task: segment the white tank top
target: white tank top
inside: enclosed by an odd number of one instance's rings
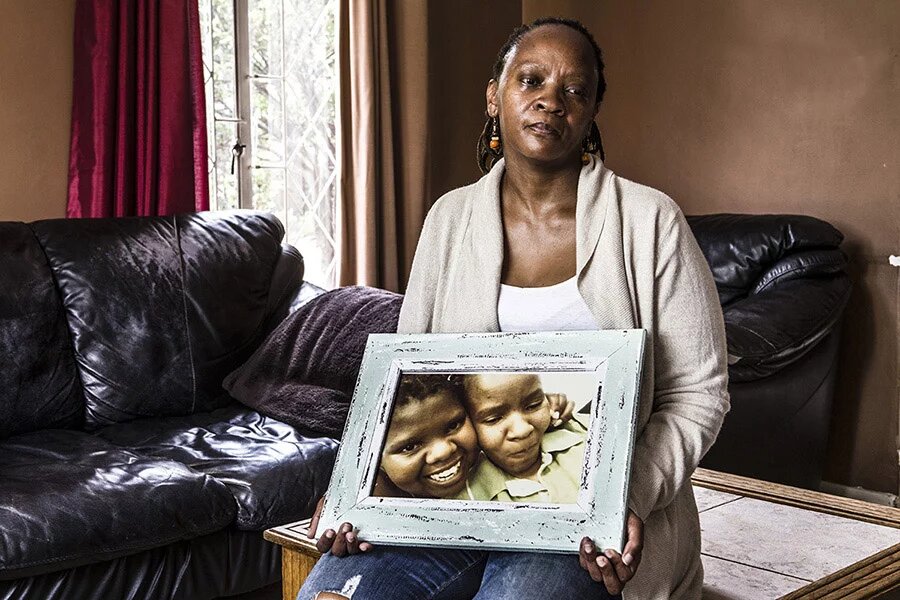
[[[560,331],[597,330],[598,325],[578,290],[576,276],[552,286],[523,288],[501,284],[498,305],[498,317],[501,332]]]

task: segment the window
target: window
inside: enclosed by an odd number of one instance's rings
[[[337,86],[336,55],[336,0],[199,0],[206,90],[211,209],[251,208],[273,212],[286,227],[286,241],[298,248],[305,258],[306,279],[327,288],[336,286],[336,224],[335,217],[337,182],[336,98]]]

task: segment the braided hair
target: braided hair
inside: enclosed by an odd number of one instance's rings
[[[528,24],[522,25],[515,29],[501,48],[492,69],[492,79],[499,81],[510,55],[519,44],[524,35],[537,28],[546,25],[563,25],[581,33],[589,42],[593,50],[598,69],[598,80],[596,92],[596,103],[601,104],[606,88],[602,52],[594,38],[584,25],[576,20],[558,17],[542,17]],[[498,159],[503,155],[502,146],[495,149],[489,146],[495,119],[488,116],[476,146],[476,160],[482,173],[487,173]],[[601,160],[605,159],[600,133],[596,123],[592,121],[590,131],[585,141],[584,151],[591,153],[599,153]],[[499,132],[499,122],[497,126]]]

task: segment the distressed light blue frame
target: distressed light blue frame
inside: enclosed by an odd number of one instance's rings
[[[618,330],[610,331],[454,334],[374,334],[369,337],[318,530],[349,522],[359,529],[360,539],[395,545],[434,546],[553,552],[577,552],[582,536],[590,536],[599,547],[623,550],[627,498],[645,342],[645,330]],[[402,373],[497,371],[601,371],[605,363],[605,375],[600,382],[600,401],[593,401],[578,504],[509,503],[453,500],[374,497],[371,493],[399,378]]]

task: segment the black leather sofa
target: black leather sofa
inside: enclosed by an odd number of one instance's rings
[[[282,245],[283,229],[273,216],[245,211],[159,218],[0,223],[0,352],[5,361],[0,373],[0,599],[202,599],[233,595],[265,586],[280,579],[278,549],[262,540],[261,530],[310,515],[330,476],[337,441],[278,422],[235,402],[222,390],[222,378],[243,363],[289,312],[323,291],[302,281],[302,259],[295,249]],[[714,274],[724,312],[729,345],[732,406],[721,435],[702,465],[736,473],[815,487],[821,474],[835,368],[837,327],[850,290],[839,233],[828,224],[809,217],[714,215],[688,218]]]
[[[201,599],[232,595],[262,587],[280,579],[280,558],[275,547],[262,539],[262,529],[308,516],[327,485],[336,449],[335,440],[298,430],[241,406],[222,392],[222,377],[241,364],[289,310],[317,292],[302,281],[303,261],[296,249],[282,245],[283,227],[272,215],[242,212],[139,219],[55,220],[32,223],[0,223],[0,324],[0,599]]]
[[[700,465],[717,470],[817,490],[823,473],[835,381],[841,318],[852,288],[845,270],[847,258],[839,248],[843,235],[827,222],[807,216],[718,214],[687,218],[712,271],[723,309],[728,344],[731,408],[717,440]]]

